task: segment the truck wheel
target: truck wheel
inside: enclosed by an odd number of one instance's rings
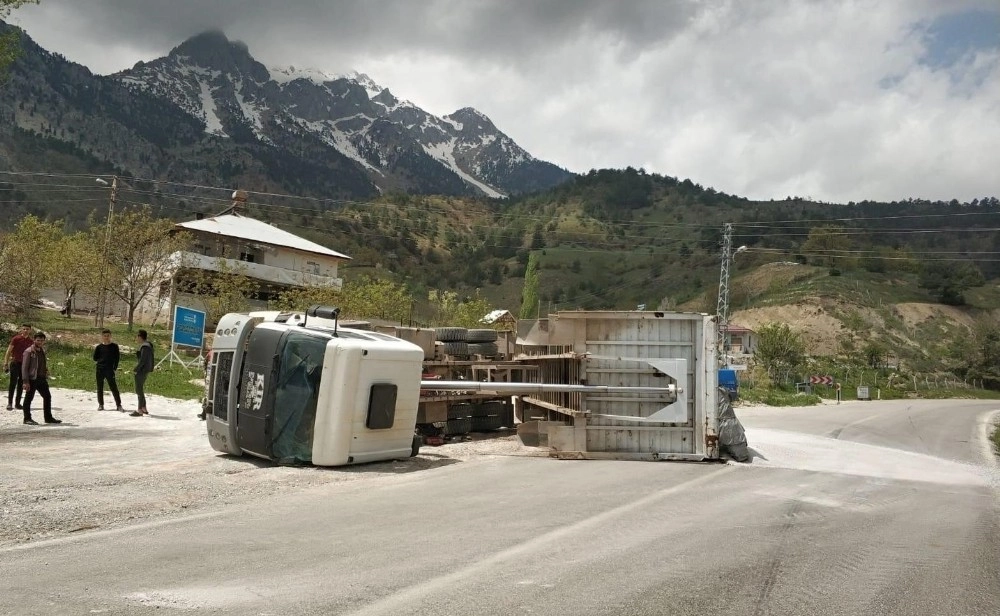
[[[420,447],[423,443],[423,438],[418,435],[414,435],[412,443],[411,452],[411,457],[415,457],[418,456]]]
[[[475,406],[468,403],[461,403],[452,405],[448,409],[448,420],[466,418],[472,416],[475,412]]]
[[[490,432],[498,430],[502,428],[502,422],[499,416],[493,415],[495,416],[477,417],[471,418],[471,427],[473,432]]]
[[[469,355],[479,355],[485,358],[495,358],[499,353],[497,344],[492,342],[486,343],[471,343],[467,344],[468,352]]]
[[[499,416],[502,426],[508,428],[515,428],[515,422],[514,409],[512,405],[505,405]]]
[[[474,406],[470,415],[473,417],[486,417],[500,414],[504,407],[502,402],[494,400],[480,403]]]
[[[468,330],[464,328],[450,327],[442,327],[435,330],[436,341],[445,342],[465,342],[467,339],[467,334]]]
[[[465,417],[461,418],[448,420],[446,430],[449,435],[461,435],[469,433],[472,429],[472,419],[469,417]]]
[[[468,342],[482,343],[495,342],[498,338],[496,330],[490,329],[468,329],[466,340]]]
[[[445,355],[456,357],[468,357],[469,351],[468,344],[464,342],[445,342],[442,346],[442,350]]]

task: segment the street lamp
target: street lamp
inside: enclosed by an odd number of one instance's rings
[[[95,318],[95,326],[102,327],[104,323],[107,301],[107,273],[109,262],[109,256],[111,236],[111,228],[117,196],[118,186],[118,177],[114,176],[110,184],[104,179],[99,177],[95,178],[95,182],[104,186],[110,186],[110,195],[108,213],[106,221],[106,233],[101,270],[100,296],[98,302],[98,309]]]

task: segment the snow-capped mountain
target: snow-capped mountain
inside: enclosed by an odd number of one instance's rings
[[[546,188],[566,180],[570,173],[531,156],[478,111],[467,107],[441,118],[397,97],[363,73],[336,75],[298,67],[268,68],[254,59],[245,44],[229,41],[221,32],[208,32],[187,40],[165,56],[109,77],[130,91],[170,102],[203,125],[206,135],[240,144],[295,149],[303,139],[312,149],[327,148],[326,157],[344,158],[364,174],[378,191],[399,190],[453,194],[482,194],[494,197]]]

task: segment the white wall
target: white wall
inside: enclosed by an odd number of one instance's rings
[[[221,239],[213,234],[194,233],[194,241],[191,247],[192,252],[216,257],[223,256],[233,259],[239,259],[242,252],[248,252],[254,256],[254,262],[291,271],[309,273],[334,278],[338,277],[338,266],[341,259],[302,252],[287,248],[270,246],[232,239]]]

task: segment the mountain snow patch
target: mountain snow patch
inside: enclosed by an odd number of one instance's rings
[[[458,175],[467,183],[479,189],[488,196],[494,198],[503,198],[506,196],[490,186],[480,181],[460,168],[453,154],[456,140],[452,139],[449,141],[423,145],[424,150],[432,157],[441,162]]]

